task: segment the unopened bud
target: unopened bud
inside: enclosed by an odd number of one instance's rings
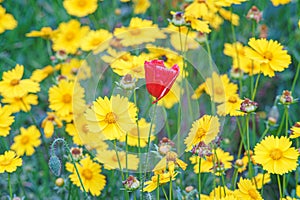
[[[185,24],[186,22],[184,17],[184,13],[182,12],[175,12],[171,11],[172,16],[172,20],[168,20],[174,25],[177,26],[181,26]]]
[[[262,19],[262,13],[256,6],[252,6],[250,10],[248,12],[246,17],[248,18],[246,19],[252,19],[256,21],[256,23],[259,23]]]
[[[287,90],[285,90],[281,93],[283,94],[281,95],[279,100],[282,104],[287,105],[291,104],[291,102],[292,104],[294,100],[292,96],[292,92]]]
[[[131,175],[126,179],[126,180],[122,182],[126,190],[133,191],[139,188],[140,187],[140,183],[137,178]]]
[[[55,182],[55,185],[59,187],[62,187],[64,184],[64,179],[62,178],[57,178]]]
[[[250,100],[251,99],[245,98],[243,102],[241,104],[240,110],[245,113],[249,113],[253,112],[257,109],[258,105],[258,103]]]

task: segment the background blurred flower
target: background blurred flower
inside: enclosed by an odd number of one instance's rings
[[[6,172],[11,173],[15,171],[16,171],[17,167],[22,166],[22,159],[17,156],[14,151],[8,150],[10,151],[5,151],[4,154],[0,155],[0,173],[2,173]]]
[[[16,27],[18,23],[17,22],[14,18],[12,14],[6,13],[6,9],[1,6],[3,5],[0,5],[0,34],[4,32],[6,30],[12,30]]]
[[[251,180],[241,178],[238,184],[238,188],[239,188],[236,194],[241,199],[261,200],[263,200],[263,199],[260,194],[256,189],[256,187],[251,181]]]
[[[11,127],[10,127],[15,120],[14,121],[14,116],[11,116],[13,111],[12,112],[12,108],[9,106],[2,106],[0,103],[0,136],[6,137],[11,129]]]
[[[97,9],[98,5],[98,0],[64,0],[63,3],[63,5],[66,10],[68,14],[79,17],[83,17],[90,14],[94,13]]]

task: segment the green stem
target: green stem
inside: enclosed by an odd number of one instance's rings
[[[199,157],[198,162],[198,190],[199,200],[201,199],[201,157]]]
[[[169,200],[166,192],[163,186],[161,187],[164,194],[166,200]]]
[[[126,152],[125,156],[126,164],[125,163],[126,167],[126,177],[128,177],[128,134],[126,134],[125,139],[125,144]]]
[[[160,198],[160,190],[159,192],[160,189],[159,184],[160,178],[160,174],[158,174],[157,177],[157,184],[156,195],[156,199],[159,200]]]
[[[267,125],[267,126],[261,137],[259,141],[261,141],[265,136],[269,130],[269,125]]]
[[[300,68],[300,63],[298,63],[296,72],[292,85],[291,92],[293,93],[296,83],[298,79]]]
[[[236,167],[234,171],[232,182],[232,190],[235,190],[236,189],[236,185],[238,174],[238,168]]]
[[[282,117],[280,125],[277,131],[276,136],[280,136],[279,135],[281,132],[283,127],[284,121],[285,123],[286,112],[284,112]]]
[[[9,172],[8,175],[8,181],[9,191],[10,199],[12,199],[12,189],[11,180],[11,176]]]
[[[247,145],[247,149],[248,161],[249,174],[248,176],[250,180],[252,177],[251,159],[250,156],[250,140],[249,125],[249,114],[247,114],[246,117],[246,129]]]
[[[264,187],[264,183],[265,173],[263,170],[262,184],[261,193],[262,198],[263,197],[263,193],[264,189],[263,191]]]
[[[288,111],[288,106],[285,105],[284,107],[285,117],[285,134],[286,138],[288,135],[288,122],[289,118]]]
[[[172,188],[173,190],[172,182],[172,178],[170,175],[170,182],[169,195],[169,199],[173,199],[172,196]]]
[[[280,196],[280,200],[282,199],[282,192],[280,178],[278,174],[277,175],[277,179],[279,191]]]
[[[72,187],[73,185],[71,181],[69,179],[68,193],[68,195],[67,200],[70,200],[71,198],[72,191]]]
[[[122,180],[124,180],[124,176],[123,171],[120,160],[117,148],[117,143],[116,145],[117,140],[114,140],[114,146],[117,158],[119,168],[121,172]]]
[[[258,85],[260,79],[261,73],[259,73],[256,79],[255,84],[254,91],[253,91],[251,100],[254,101],[255,96],[257,91]]]

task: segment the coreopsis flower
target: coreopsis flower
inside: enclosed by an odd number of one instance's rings
[[[144,62],[149,59],[148,55],[146,54],[141,54],[137,56],[132,56],[129,59],[125,60],[121,58],[116,60],[111,64],[111,68],[112,68],[114,72],[121,76],[123,76],[127,74],[131,74],[131,76],[138,79],[143,78],[145,77]]]
[[[91,69],[87,62],[85,60],[81,60],[74,58],[73,58],[69,60],[61,64],[60,63],[61,69],[61,75],[65,76],[69,80],[74,81],[77,77],[77,80],[84,80],[91,77]]]
[[[251,59],[259,63],[260,65],[261,72],[266,76],[273,77],[275,74],[275,72],[280,72],[287,68],[291,62],[291,58],[288,54],[286,50],[283,50],[283,46],[279,43],[276,41],[271,40],[269,41],[265,39],[264,38],[260,39],[251,38],[248,43],[248,45],[253,49],[246,49],[246,55]]]
[[[97,150],[96,158],[99,162],[104,164],[104,168],[110,170],[116,169],[120,169],[119,162],[120,164],[122,169],[124,170],[136,170],[138,169],[139,159],[136,154],[132,154],[127,152],[127,156],[128,164],[127,169],[126,168],[126,152],[122,151],[115,152],[117,151],[113,150],[101,150],[99,151]]]
[[[29,33],[26,34],[26,37],[40,37],[44,39],[50,39],[55,35],[55,31],[53,31],[51,27],[42,27],[40,31],[38,31],[34,30]]]
[[[18,24],[16,20],[14,19],[13,15],[12,15],[8,13],[6,13],[6,9],[4,8],[0,5],[0,34],[7,30],[14,30],[12,29],[16,28],[17,24]]]
[[[68,22],[64,22],[60,24],[57,30],[57,34],[52,38],[54,51],[64,50],[66,53],[75,54],[78,49],[80,46],[85,36],[88,32],[89,31],[89,27],[85,26],[81,27],[81,25],[79,21],[73,19]]]
[[[62,117],[66,117],[71,113],[69,112],[74,112],[74,108],[75,109],[79,111],[84,109],[85,108],[84,95],[84,90],[80,85],[76,84],[73,82],[69,82],[65,80],[61,80],[57,85],[52,86],[49,90],[49,100],[50,104],[49,106],[52,110],[56,112],[56,115],[62,119]]]
[[[244,115],[244,113],[240,111],[240,107],[242,102],[242,100],[240,99],[238,94],[233,94],[235,95],[228,96],[226,97],[226,101],[223,103],[217,106],[217,113],[221,116],[229,115],[230,116],[240,116]]]
[[[232,23],[233,25],[238,26],[239,24],[239,16],[236,14],[232,13],[232,12],[222,8],[218,10],[219,14],[226,20]]]
[[[145,182],[145,187],[142,191],[151,192],[157,188],[158,184],[161,185],[162,185],[171,181],[174,181],[176,176],[179,173],[175,172],[168,171],[160,174],[154,174],[151,178],[151,180]]]
[[[93,106],[86,111],[86,118],[88,122],[88,128],[91,132],[103,134],[106,139],[110,140],[119,139],[124,134],[129,131],[136,126],[137,108],[134,103],[130,102],[126,97],[122,97],[119,95],[113,96],[109,99],[106,97],[103,98],[99,97],[93,102]]]
[[[63,3],[63,5],[66,10],[68,14],[78,17],[83,17],[93,13],[97,10],[98,4],[98,0],[64,0]]]
[[[41,69],[38,69],[34,70],[30,78],[30,80],[34,81],[39,83],[40,82],[42,81],[50,75],[53,74],[56,69],[52,66],[50,65],[48,65]]]
[[[78,147],[72,147],[70,150],[70,152],[73,158],[76,162],[82,159],[83,157],[83,149]]]
[[[267,171],[268,173],[277,174],[281,175],[287,173],[296,169],[298,164],[298,158],[299,154],[295,148],[291,147],[292,143],[288,138],[283,136],[281,138],[272,136],[268,136],[264,138],[261,142],[256,145],[254,149],[254,157],[255,162],[262,165],[263,169]]]
[[[14,121],[14,116],[11,116],[13,112],[12,111],[12,107],[10,106],[2,106],[0,103],[0,136],[5,137],[10,133],[8,132],[12,129],[10,127],[15,120]]]
[[[218,133],[219,133],[220,123],[218,117],[215,116],[205,115],[199,119],[194,122],[193,121],[192,127],[187,137],[185,138],[184,143],[186,146],[186,151],[190,151],[195,145],[202,141],[206,144],[208,144],[213,140],[214,140]]]
[[[207,172],[214,173],[214,169],[215,169],[218,167],[222,167],[223,169],[223,171],[231,168],[232,166],[231,160],[232,162],[233,160],[233,156],[228,152],[224,152],[222,149],[218,148],[215,151],[215,153],[213,150],[212,154],[207,156],[203,159],[201,159],[201,172]],[[194,166],[194,171],[195,173],[199,173],[199,161],[200,157],[198,156],[194,156],[190,158],[192,164],[196,164]],[[216,175],[219,176],[222,174],[216,171]]]
[[[294,103],[294,99],[292,95],[292,92],[287,90],[284,90],[282,93],[282,94],[279,99],[280,103],[285,104],[283,105],[288,105]]]
[[[185,20],[188,25],[193,29],[202,33],[210,33],[211,31],[209,27],[209,22],[207,21],[201,20],[198,18],[197,18],[193,15],[189,15],[185,14]]]
[[[291,0],[271,0],[272,4],[275,6],[283,5],[287,4],[291,2]]]
[[[240,111],[244,112],[245,113],[249,113],[253,112],[257,109],[258,105],[258,103],[250,100],[251,99],[246,98],[241,102],[240,107]]]
[[[41,144],[41,140],[40,138],[41,134],[37,127],[33,125],[26,129],[22,127],[20,129],[20,135],[15,136],[14,141],[14,142],[11,147],[12,150],[15,150],[18,156],[22,156],[25,154],[27,155],[25,156],[30,156],[35,152],[35,148],[39,146]]]
[[[101,29],[97,30],[92,30],[88,32],[81,44],[81,49],[84,51],[91,51],[91,49],[94,53],[95,54],[103,51],[109,47],[109,42],[111,38],[112,40],[112,34],[108,31],[104,29]]]
[[[150,6],[151,6],[151,2],[148,0],[132,0],[133,4],[133,10],[134,14],[141,14],[145,13]]]
[[[238,186],[238,190],[236,194],[240,199],[263,200],[262,196],[260,194],[256,189],[256,188],[255,184],[250,181],[252,180],[246,179],[241,178],[239,181]]]
[[[132,60],[132,57],[130,53],[125,51],[120,51],[118,52],[114,49],[109,47],[106,52],[109,55],[105,55],[101,57],[102,60],[107,63],[111,65],[112,66],[116,60],[123,59],[121,60],[127,61]]]
[[[39,84],[29,79],[22,79],[24,71],[24,66],[22,65],[17,64],[14,69],[4,72],[3,71],[2,81],[0,81],[0,93],[5,97],[21,97],[27,94],[28,93],[35,93],[40,91],[40,87]]]
[[[256,6],[252,6],[248,12],[246,16],[248,18],[246,19],[251,19],[256,21],[256,23],[259,23],[262,19],[262,13]]]
[[[296,122],[292,128],[291,129],[291,133],[290,138],[294,139],[300,137],[300,122]]]
[[[47,138],[53,137],[52,136],[54,132],[54,127],[57,126],[59,128],[61,128],[63,125],[62,121],[54,114],[56,113],[51,112],[47,112],[47,117],[45,117],[45,118],[42,122],[41,127],[43,128],[46,139]]]
[[[101,165],[95,162],[88,156],[87,156],[83,159],[81,159],[79,163],[76,163],[76,166],[80,175],[83,185],[86,191],[91,193],[94,196],[99,196],[104,188],[106,184],[106,180],[105,176],[101,174]],[[66,163],[66,170],[72,173],[69,177],[73,184],[80,188],[83,192],[80,181],[74,167],[72,163]]]
[[[0,173],[2,173],[6,172],[11,173],[17,170],[17,166],[18,167],[22,166],[22,159],[18,157],[14,151],[8,150],[10,151],[5,151],[4,154],[0,155]]]
[[[139,188],[140,187],[140,183],[137,178],[131,175],[124,181],[122,181],[122,183],[126,190],[133,191]]]
[[[164,65],[164,62],[161,60],[153,60],[149,62],[145,61],[144,67],[145,71],[146,87],[148,91],[152,96],[156,98],[157,99],[151,103],[155,103],[157,102],[167,94],[170,90],[175,81],[178,76],[180,71],[178,66],[176,63],[171,69],[167,69]]]
[[[300,185],[299,183],[296,187],[296,194],[299,198],[300,196]]]
[[[226,197],[226,196],[230,196],[234,194],[234,192],[226,187],[227,186],[219,186],[221,185],[218,186],[211,191],[207,200],[214,199],[224,200],[222,199]]]
[[[31,105],[37,105],[38,103],[38,96],[34,94],[25,94],[24,96],[20,97],[4,97],[1,101],[2,103],[6,103],[9,104],[13,113],[16,113],[20,111],[29,112],[31,109]]]
[[[257,189],[261,189],[263,185],[264,185],[270,182],[271,180],[270,174],[268,173],[262,174],[260,173],[258,174],[254,177],[252,178],[252,182],[253,184],[254,182],[257,187]]]
[[[175,169],[180,168],[184,170],[186,169],[187,165],[186,163],[179,159],[177,153],[173,152],[174,151],[169,151],[156,165],[152,171],[159,174],[162,172],[167,171],[171,171],[172,173]]]
[[[124,27],[118,28],[115,29],[114,34],[116,38],[121,39],[120,43],[124,46],[129,46],[138,45],[149,42],[153,42],[157,39],[162,39],[166,38],[166,35],[160,30],[156,24],[153,24],[153,22],[149,20],[145,20],[140,18],[134,17],[136,18],[132,18],[128,27]]]
[[[124,142],[126,140],[126,136],[127,134],[127,144],[131,146],[136,146],[137,148],[140,142],[140,147],[144,147],[147,145],[149,132],[150,130],[150,123],[149,123],[143,118],[138,121],[138,127],[136,126],[129,131],[125,134],[119,139],[120,142]],[[155,138],[155,136],[153,135],[155,128],[154,124],[152,127],[152,133],[150,136],[150,142],[154,140]]]

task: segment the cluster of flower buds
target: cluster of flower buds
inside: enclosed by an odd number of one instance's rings
[[[208,145],[206,144],[202,141],[200,142],[192,148],[191,152],[194,154],[196,154],[200,157],[204,158],[204,157],[212,155],[212,148]]]
[[[184,18],[184,13],[182,12],[177,12],[171,11],[172,19],[168,21],[171,23],[176,26],[182,26],[186,24],[185,17]]]
[[[70,150],[70,152],[74,160],[77,161],[81,160],[83,157],[83,152],[82,148],[76,147],[72,147]]]
[[[245,113],[249,113],[253,112],[257,109],[258,105],[258,103],[250,100],[251,99],[245,98],[241,104],[240,109],[241,111]]]
[[[172,142],[169,138],[165,137],[163,137],[160,141],[158,146],[158,150],[160,154],[165,155],[172,150],[172,148],[175,146],[174,142]]]
[[[137,178],[131,175],[124,181],[122,181],[122,183],[126,190],[133,191],[139,188],[140,187],[140,183]]]
[[[256,23],[259,23],[262,19],[262,14],[263,14],[256,6],[252,6],[250,10],[248,11],[247,16],[246,14],[247,19],[252,19],[256,21]]]
[[[124,76],[123,76],[119,83],[117,83],[118,86],[125,90],[131,90],[135,89],[136,85],[136,79],[131,76],[133,75],[127,74]]]
[[[285,104],[283,105],[288,105],[294,103],[294,98],[293,100],[292,92],[287,90],[284,90],[282,93],[282,94],[279,99],[280,103]]]

